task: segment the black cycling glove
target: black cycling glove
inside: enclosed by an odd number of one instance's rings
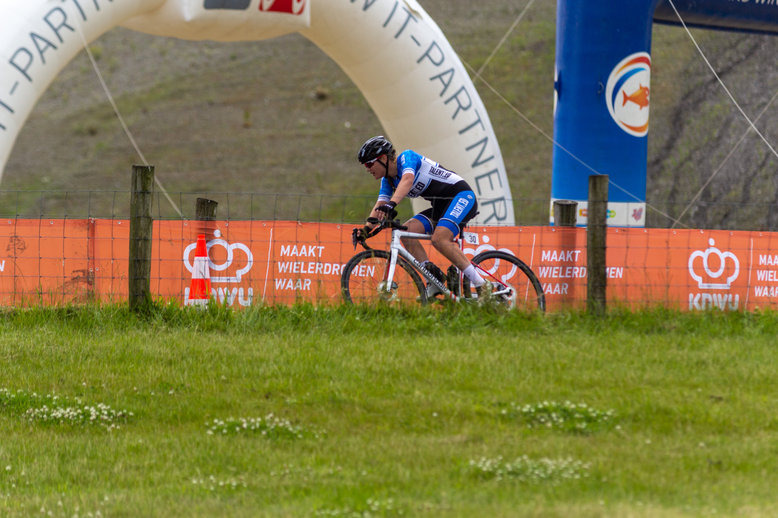
[[[398,213],[395,209],[397,204],[393,201],[389,201],[382,205],[376,208],[377,211],[382,212],[386,214],[386,219],[391,221],[397,217]]]
[[[372,230],[369,226],[364,226],[362,229],[358,228],[354,228],[352,232],[352,243],[355,250],[358,242],[363,242],[370,237],[370,234]]]

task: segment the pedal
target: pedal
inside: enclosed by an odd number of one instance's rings
[[[429,262],[425,265],[424,269],[438,281],[445,286],[447,282],[447,276],[434,263]],[[426,290],[428,299],[432,299],[435,295],[443,293],[433,282],[428,282]]]
[[[431,283],[430,282],[427,286],[426,291],[428,301],[429,300],[433,298],[437,295],[442,293],[440,289],[438,287]]]

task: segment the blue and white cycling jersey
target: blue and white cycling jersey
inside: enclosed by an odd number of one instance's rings
[[[458,193],[471,190],[467,183],[457,174],[444,168],[437,163],[411,150],[406,150],[397,157],[397,178],[382,178],[381,187],[378,197],[379,201],[389,201],[404,175],[409,174],[414,174],[414,183],[407,197],[412,198],[420,197],[429,201],[444,198],[452,199]]]

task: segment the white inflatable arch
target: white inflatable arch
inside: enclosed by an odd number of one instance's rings
[[[299,31],[337,62],[365,96],[397,149],[411,148],[434,159],[456,171],[472,185],[481,202],[479,224],[515,224],[510,191],[501,152],[485,108],[462,63],[437,25],[415,0],[0,0],[0,175],[19,132],[40,97],[59,72],[84,48],[80,31],[89,43],[117,25],[149,34],[191,40],[246,41],[261,40]],[[382,66],[389,72],[377,73]]]

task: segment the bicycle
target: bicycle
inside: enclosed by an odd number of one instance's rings
[[[401,238],[405,237],[423,240],[432,240],[430,235],[409,232],[397,219],[380,221],[376,218],[369,218],[367,223],[378,224],[367,237],[373,237],[386,228],[392,228],[391,251],[373,249],[367,245],[365,238],[352,238],[354,249],[359,244],[365,249],[351,258],[342,271],[341,280],[342,295],[346,303],[373,303],[377,301],[391,304],[415,301],[426,305],[430,300],[477,303],[478,295],[465,276],[453,264],[449,267],[445,284],[422,267],[419,261],[401,245]],[[486,251],[474,257],[471,262],[492,286],[490,297],[492,304],[513,309],[545,312],[546,304],[542,286],[531,268],[518,258],[503,251]],[[464,244],[461,239],[456,239],[461,249]],[[427,279],[427,286],[422,282],[421,277]]]

